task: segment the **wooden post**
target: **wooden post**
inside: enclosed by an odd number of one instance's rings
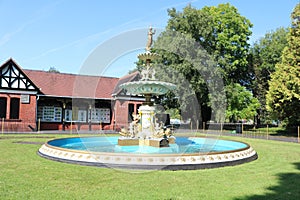
[[[72,134],[73,123],[71,119],[70,128],[70,134]]]
[[[203,122],[203,132],[205,132],[205,122]]]
[[[41,121],[39,117],[38,122],[38,132],[40,132],[40,121]]]
[[[298,143],[300,143],[300,130],[298,125]]]
[[[244,129],[243,124],[242,122],[241,129],[241,134],[243,135],[244,130],[242,129]]]
[[[196,129],[198,133],[199,124],[199,120],[197,120],[196,125]]]
[[[190,123],[190,128],[192,132],[192,120]]]
[[[221,122],[220,124],[221,128],[220,126],[221,132],[222,134],[223,130],[223,123]]]
[[[4,133],[4,118],[2,118],[2,136]]]
[[[269,138],[269,127],[267,123],[267,141]]]

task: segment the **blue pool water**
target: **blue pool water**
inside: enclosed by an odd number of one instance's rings
[[[118,137],[85,137],[81,138],[70,138],[58,139],[47,142],[50,145],[57,147],[75,150],[91,151],[96,152],[102,152],[125,153],[140,153],[163,154],[186,153],[192,153],[219,152],[236,150],[248,147],[248,145],[244,143],[240,142],[225,140],[203,138],[193,137],[189,138],[185,137],[176,137],[176,144],[170,144],[170,147],[159,148],[148,146],[121,146],[117,145],[118,141]]]

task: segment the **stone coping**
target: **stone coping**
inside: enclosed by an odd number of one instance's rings
[[[256,151],[249,145],[245,148],[232,151],[202,153],[184,154],[151,154],[123,153],[101,152],[81,151],[68,149],[52,146],[46,143],[38,150],[38,154],[43,157],[53,160],[64,162],[84,165],[114,168],[137,169],[152,169],[158,170],[162,169],[169,170],[178,170],[199,169],[221,167],[235,165],[255,160],[258,157]]]

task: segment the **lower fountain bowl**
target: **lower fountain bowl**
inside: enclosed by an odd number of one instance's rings
[[[41,146],[37,153],[41,156],[52,160],[70,163],[93,166],[113,168],[152,170],[190,170],[231,166],[248,162],[257,159],[257,153],[252,147],[245,143],[234,141],[213,139],[194,137],[180,137],[176,138],[176,144],[170,144],[169,147],[157,148],[149,146],[121,146],[117,145],[118,137],[77,137],[75,138],[68,138],[51,140]]]

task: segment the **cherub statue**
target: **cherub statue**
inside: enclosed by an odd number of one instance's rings
[[[132,127],[132,137],[134,137],[138,134],[140,127],[139,128],[140,124],[139,125],[140,117],[142,117],[138,114],[132,114],[133,120],[131,123]]]
[[[125,137],[129,137],[130,134],[126,128],[122,128],[120,132],[119,133],[120,135]]]

